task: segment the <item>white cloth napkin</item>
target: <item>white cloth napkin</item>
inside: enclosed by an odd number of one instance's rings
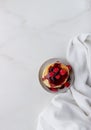
[[[74,72],[74,78],[75,76],[74,82],[70,89],[67,93],[59,94],[53,98],[53,99],[49,105],[39,116],[38,125],[37,130],[91,130],[91,34],[81,34],[79,35],[78,35],[71,40],[70,41],[67,52],[67,58],[68,62],[72,65]]]

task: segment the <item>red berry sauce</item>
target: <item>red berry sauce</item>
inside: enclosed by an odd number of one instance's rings
[[[45,76],[44,80],[47,79],[48,79],[49,83],[51,87],[54,86],[61,85],[65,80],[68,76],[68,74],[66,70],[61,68],[61,63],[55,63],[54,65],[49,67],[48,72],[49,73]]]

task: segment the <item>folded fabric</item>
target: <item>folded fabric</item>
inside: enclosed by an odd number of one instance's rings
[[[53,99],[49,105],[39,116],[38,125],[37,130],[91,130],[91,34],[81,34],[76,36],[71,40],[70,41],[67,52],[67,59],[68,61],[71,65],[73,69],[74,73],[74,82],[70,89],[67,93],[59,94],[53,98]]]

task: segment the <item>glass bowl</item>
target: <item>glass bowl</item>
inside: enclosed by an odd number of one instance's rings
[[[74,78],[73,73],[72,67],[69,75],[69,76],[67,80],[67,81],[71,84],[69,86],[65,87],[65,86],[57,88],[57,89],[54,88],[50,89],[43,81],[42,75],[45,68],[46,67],[51,64],[53,64],[57,62],[58,63],[62,63],[62,64],[70,66],[68,62],[64,59],[60,58],[53,58],[46,60],[41,66],[39,70],[39,76],[38,74],[39,81],[42,87],[48,92],[55,93],[59,93],[57,92],[63,93],[67,91],[71,86],[73,82],[73,78],[74,80],[73,76]],[[68,81],[68,80],[69,80],[70,81]]]

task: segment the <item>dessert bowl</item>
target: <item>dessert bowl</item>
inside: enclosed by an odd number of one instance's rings
[[[41,65],[41,66],[39,70],[39,81],[42,87],[47,91],[53,93],[60,92],[62,93],[67,91],[71,86],[73,82],[73,72],[72,68],[66,60],[59,58],[52,58],[47,60]]]

